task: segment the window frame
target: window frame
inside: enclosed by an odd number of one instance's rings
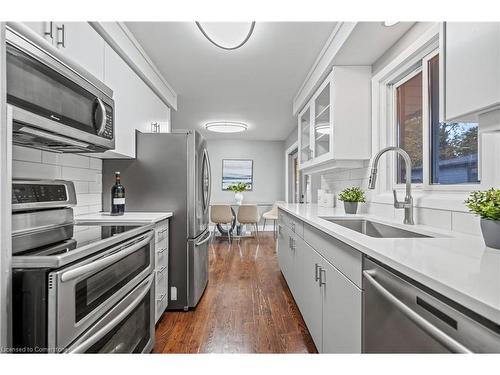
[[[396,88],[422,71],[422,138],[423,151],[422,160],[423,164],[422,179],[422,183],[412,183],[412,188],[417,191],[459,192],[467,192],[483,188],[483,184],[481,180],[477,183],[451,184],[433,184],[430,179],[431,159],[431,132],[429,98],[429,77],[428,64],[430,60],[441,52],[439,47],[435,47],[430,52],[426,51],[417,55],[417,62],[410,65],[406,65],[406,69],[403,74],[394,75],[398,80],[393,83],[386,84],[386,88],[389,92],[392,99],[391,102],[388,129],[390,136],[389,144],[398,145],[397,132],[397,113],[396,109],[397,97],[397,93]],[[389,187],[398,191],[403,191],[405,188],[405,184],[397,183],[397,155],[391,158],[389,169],[389,174],[391,183]],[[443,105],[442,101],[444,96],[442,94],[441,79],[440,82],[440,109]],[[478,140],[478,160],[480,160],[481,148],[481,144]],[[481,176],[481,163],[478,161],[478,175]],[[405,65],[403,63],[400,67],[404,69]]]

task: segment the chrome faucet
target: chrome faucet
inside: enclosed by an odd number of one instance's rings
[[[404,202],[398,201],[396,190],[393,190],[394,202],[394,207],[398,209],[404,208],[405,212],[404,219],[404,224],[414,224],[413,215],[413,199],[411,193],[412,169],[411,159],[407,152],[398,147],[393,146],[387,147],[381,150],[374,156],[368,185],[368,189],[374,190],[377,176],[377,167],[380,157],[385,153],[392,150],[402,156],[405,162],[406,174],[406,193]]]

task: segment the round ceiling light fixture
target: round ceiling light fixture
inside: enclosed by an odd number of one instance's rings
[[[213,38],[209,36],[207,32],[203,27],[200,22],[196,21],[195,23],[201,32],[211,43],[220,48],[226,50],[233,50],[237,49],[241,47],[248,41],[252,34],[254,30],[255,25],[255,21],[251,22],[249,29],[246,35],[242,41],[233,45],[224,45],[224,42],[216,42]],[[231,27],[234,25],[239,25],[239,23],[233,23],[227,22],[225,23],[211,23],[214,32],[223,36],[223,39],[230,39],[234,44],[234,32],[228,30],[228,26]],[[231,33],[233,35],[227,35]]]
[[[394,26],[395,25],[401,22],[399,21],[384,21],[383,24],[383,26],[388,27]]]
[[[315,127],[316,132],[320,134],[330,134],[330,124],[327,122],[323,123],[318,123]]]
[[[210,122],[205,124],[205,128],[210,131],[214,132],[225,133],[234,133],[246,131],[248,129],[248,125],[244,123],[231,121],[217,121],[215,122]]]

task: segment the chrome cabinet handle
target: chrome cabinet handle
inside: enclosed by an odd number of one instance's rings
[[[167,267],[163,265],[158,271],[157,269],[157,273],[163,273],[163,272],[166,268]]]
[[[49,22],[45,22],[45,29],[44,34],[46,38],[49,37],[47,38],[53,39],[53,22],[51,21]]]
[[[60,47],[65,47],[65,26],[63,23],[61,26],[57,26],[57,46]]]
[[[159,254],[163,253],[167,248],[166,247],[162,249],[156,252]]]
[[[319,272],[317,271],[319,271],[321,267],[316,263],[315,266],[315,281],[318,281],[320,277],[319,274]]]
[[[319,285],[320,287],[324,285],[326,285],[326,270],[324,268],[320,267],[319,268]]]
[[[168,229],[168,227],[167,227],[162,230],[158,232],[161,234],[165,233]]]
[[[368,282],[389,302],[408,318],[411,320],[424,331],[439,342],[449,350],[456,353],[472,353],[470,350],[452,338],[414,311],[381,285],[375,278],[376,272],[375,270],[365,270],[363,273],[364,279]]]
[[[91,272],[97,271],[117,262],[131,254],[140,249],[144,246],[150,243],[154,236],[154,232],[150,232],[152,233],[139,242],[132,245],[121,250],[119,249],[115,252],[108,256],[106,256],[93,262],[71,270],[62,273],[61,277],[61,281],[64,282],[77,278]]]
[[[160,298],[157,298],[156,301],[159,302],[160,302],[165,298],[166,294],[167,293],[164,293],[160,295]]]
[[[107,324],[88,339],[75,347],[68,350],[69,353],[83,353],[89,348],[96,343],[105,336],[122,321],[140,304],[142,300],[150,290],[153,281],[153,277],[150,277],[148,282],[143,288],[138,297],[133,300],[128,306]]]

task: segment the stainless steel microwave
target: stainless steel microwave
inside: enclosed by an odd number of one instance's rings
[[[21,23],[8,23],[6,34],[6,49],[7,103],[13,108],[13,142],[19,145],[59,152],[102,152],[114,148],[114,104],[112,90],[76,63],[70,60],[58,50],[50,45],[37,34]]]

